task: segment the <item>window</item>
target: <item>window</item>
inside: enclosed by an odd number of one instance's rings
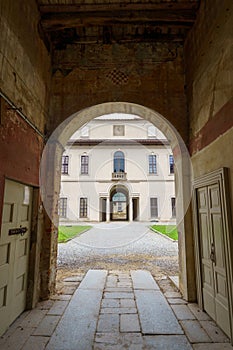
[[[176,217],[176,200],[173,196],[171,199],[172,216],[172,217]]]
[[[68,174],[69,157],[70,156],[62,156],[62,171],[61,169],[62,174]]]
[[[157,174],[157,168],[156,155],[151,154],[150,156],[149,154],[149,174]]]
[[[150,204],[151,218],[157,218],[158,216],[158,198],[150,198]]]
[[[84,197],[80,198],[80,218],[86,218],[87,216],[87,198],[82,198]]]
[[[82,155],[81,158],[81,174],[88,174],[89,160],[89,156],[86,155]]]
[[[67,198],[63,198],[65,197],[59,199],[59,208],[58,213],[60,217],[66,218],[67,216]]]
[[[174,159],[172,155],[169,155],[169,166],[170,174],[174,174]]]
[[[122,172],[123,174],[125,171],[125,162],[124,153],[120,151],[118,151],[114,153],[114,173]]]
[[[113,125],[113,136],[124,136],[125,134],[125,129],[124,125]]]

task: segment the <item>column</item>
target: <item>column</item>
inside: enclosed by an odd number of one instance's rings
[[[109,222],[110,220],[110,199],[111,198],[107,197],[106,210],[106,221]]]
[[[133,221],[133,199],[131,196],[129,199],[129,220],[130,222]]]

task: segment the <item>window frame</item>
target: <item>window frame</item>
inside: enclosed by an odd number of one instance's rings
[[[89,173],[89,155],[85,154],[82,154],[80,160],[80,171],[81,175],[88,175]],[[83,161],[84,158],[84,163]]]
[[[88,208],[87,203],[88,205],[88,198],[86,197],[80,197],[79,202],[79,218],[87,218],[88,216],[87,210]]]
[[[125,156],[124,152],[117,150],[119,151],[115,151],[113,155],[113,172],[116,173],[125,173]],[[121,157],[117,157],[116,154],[118,153],[122,155]],[[116,165],[117,163],[117,167]]]
[[[171,197],[171,208],[172,216],[170,217],[175,218],[176,218],[176,197]]]
[[[148,171],[149,175],[156,175],[158,174],[157,169],[157,155],[155,154],[149,154],[148,157]],[[152,159],[152,163],[150,160]],[[155,161],[153,161],[154,158]]]
[[[60,197],[59,200],[58,213],[60,218],[67,218],[67,210],[68,206],[67,205],[68,201],[67,197]]]
[[[64,175],[68,175],[69,173],[69,156],[67,155],[62,155],[62,159],[61,174]]]
[[[159,211],[158,207],[159,208],[158,204],[159,200],[158,202],[158,197],[150,197],[150,217],[151,219],[156,218],[160,217],[159,216]],[[156,200],[156,205],[152,206],[152,201],[155,200]],[[153,211],[155,208],[155,213],[153,216]]]
[[[173,175],[175,171],[175,167],[173,154],[172,156],[170,153],[169,158],[169,174]],[[172,162],[171,160],[172,158]]]

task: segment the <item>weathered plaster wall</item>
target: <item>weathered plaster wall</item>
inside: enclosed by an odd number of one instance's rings
[[[193,29],[189,34],[185,47],[186,74],[188,105],[190,120],[190,151],[192,155],[192,159],[195,178],[223,166],[229,167],[231,172],[231,188],[233,188],[233,137],[233,59],[233,2],[230,0],[223,0],[220,7],[218,0],[207,0],[202,2],[198,18]]]
[[[45,117],[47,115],[48,95],[48,91],[50,80],[50,59],[46,48],[38,33],[38,28],[39,14],[35,0],[22,1],[8,0],[4,0],[0,2],[0,31],[1,35],[0,46],[0,88],[15,105],[22,110],[33,123],[43,132]]]
[[[227,197],[231,199],[231,212],[233,218],[233,198],[232,194],[233,184],[233,87],[233,4],[232,0],[225,0],[220,2],[217,0],[202,1],[198,17],[194,27],[188,36],[185,46],[185,59],[186,73],[188,110],[190,122],[190,147],[191,159],[195,178],[208,173],[222,167],[228,167],[230,170],[230,193],[227,193]]]
[[[39,199],[39,191],[35,189],[39,184],[39,168],[41,155],[44,145],[44,140],[17,112],[18,108],[34,126],[43,134],[48,109],[48,105],[51,70],[50,58],[46,48],[38,33],[38,24],[39,16],[36,1],[32,0],[17,1],[13,0],[2,0],[0,4],[0,92],[5,96],[0,99],[0,223],[2,210],[4,193],[4,182],[6,177],[24,183],[34,186],[33,211],[33,222],[31,234],[29,278],[29,292],[27,302],[28,306],[34,306],[39,296],[40,274],[39,269],[40,263],[40,244],[43,232],[42,217],[42,210],[38,210],[41,203]],[[6,102],[5,98],[9,100],[10,104]]]
[[[50,112],[51,118],[50,130],[62,122],[65,118],[82,109],[97,104],[107,102],[130,102],[140,104],[150,108],[160,113],[174,125],[186,141],[188,127],[186,111],[186,102],[184,89],[183,48],[180,43],[158,43],[99,44],[81,45],[69,45],[54,51],[53,60],[52,96]]]
[[[233,34],[232,30],[233,24],[233,2],[230,0],[223,0],[220,7],[218,0],[207,0],[201,2],[201,5],[197,20],[186,41],[185,48],[186,76],[190,123],[191,153],[196,153],[200,148],[197,144],[197,137],[202,138],[203,129],[217,114],[223,107],[229,105],[226,120],[233,119],[231,114],[232,110],[233,84]],[[214,125],[211,125],[210,130],[205,130],[205,133],[211,132],[215,132]],[[218,123],[222,130],[221,122],[215,120],[214,124]],[[223,117],[220,113],[218,118],[220,121]],[[232,126],[228,125],[226,129]]]

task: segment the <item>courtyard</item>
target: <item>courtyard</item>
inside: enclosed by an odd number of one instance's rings
[[[151,222],[112,222],[110,223],[101,223],[93,224],[91,229],[66,243],[62,243],[58,245],[58,283],[63,276],[72,271],[74,273],[82,273],[86,272],[90,269],[102,269],[113,270],[118,269],[122,270],[139,269],[143,268],[151,272],[153,276],[159,277],[169,275],[178,275],[179,271],[178,260],[178,242],[172,240],[150,230]]]

